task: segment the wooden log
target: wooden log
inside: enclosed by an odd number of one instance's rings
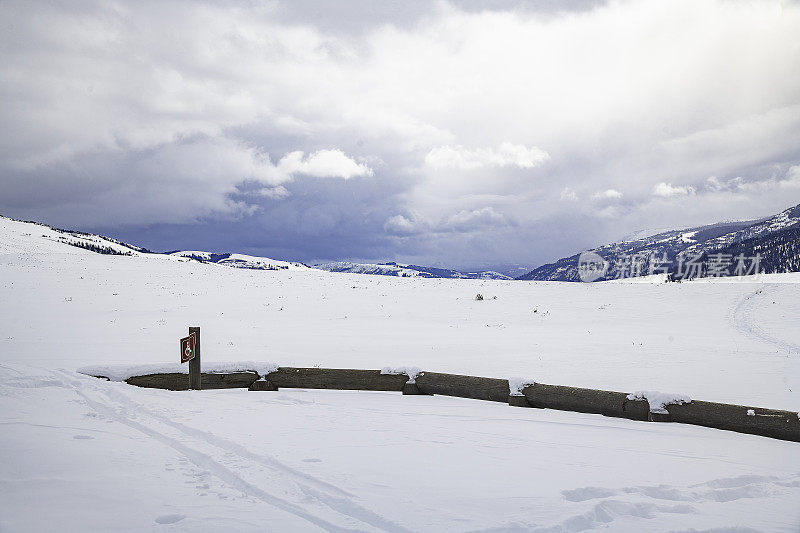
[[[678,405],[666,405],[669,415],[660,419],[666,421],[690,424],[750,434],[758,435],[796,442],[800,442],[800,420],[795,412],[693,400],[692,402]],[[754,414],[748,416],[748,410]]]
[[[133,376],[125,380],[128,384],[140,387],[161,389],[177,391],[178,390],[189,390],[189,380],[187,374],[179,373],[158,373],[138,376]]]
[[[189,389],[189,381],[186,374],[180,373],[159,373],[132,377],[127,379],[125,383],[141,387],[179,391]],[[213,373],[206,373],[202,374],[203,389],[247,388],[260,377],[254,372],[236,372],[223,374]]]
[[[531,406],[527,399],[524,395],[509,395],[508,402],[509,406],[518,407],[531,407]]]
[[[403,387],[402,392],[403,395],[427,395],[421,391],[418,387],[416,383],[406,382]]]
[[[279,387],[319,389],[401,391],[407,394],[434,394],[510,403],[514,405],[598,414],[635,420],[672,422],[689,424],[764,436],[789,441],[800,442],[800,420],[795,412],[693,400],[690,404],[666,405],[667,414],[651,413],[647,400],[628,400],[627,393],[541,384],[531,385],[522,390],[523,396],[510,396],[508,380],[428,372],[417,375],[415,384],[408,384],[408,376],[404,374],[382,374],[377,370],[301,368],[284,367],[267,375],[265,380],[260,380],[257,372],[242,372],[202,375],[203,389],[246,388],[253,390],[275,390]],[[162,373],[131,377],[125,381],[135,386],[173,390],[187,390],[190,384],[185,373]]]
[[[510,392],[508,380],[501,379],[429,372],[423,372],[415,378],[417,386],[422,393],[443,395],[493,401],[508,403]]]
[[[646,400],[628,400],[628,393],[551,385],[537,383],[525,388],[522,392],[532,407],[545,408],[586,413],[601,414],[607,416],[647,421],[649,417],[649,406]]]
[[[265,378],[279,388],[331,389],[340,390],[401,391],[409,378],[406,374],[383,374],[378,370],[344,369],[314,368],[282,367],[277,370],[265,376]]]
[[[280,389],[269,381],[264,379],[260,379],[253,382],[248,388],[249,391],[276,391]]]

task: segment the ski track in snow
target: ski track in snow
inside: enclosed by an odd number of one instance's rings
[[[776,290],[768,285],[763,285],[762,287],[742,298],[734,309],[732,315],[732,322],[735,328],[749,337],[774,345],[789,352],[792,355],[800,354],[800,345],[794,344],[774,337],[770,335],[762,329],[754,318],[754,313],[759,302],[765,296]]]
[[[85,383],[68,372],[59,370],[78,396],[93,409],[174,449],[198,467],[207,470],[230,487],[310,522],[327,531],[364,531],[339,526],[310,513],[299,505],[273,495],[246,480],[232,469],[210,455],[199,451],[187,444],[187,440],[195,439],[252,463],[267,467],[292,483],[304,496],[309,497],[344,517],[366,524],[383,531],[396,532],[406,532],[410,530],[363,507],[354,501],[351,494],[335,486],[294,469],[271,457],[253,453],[240,445],[209,432],[192,428],[157,413],[132,400],[123,393],[115,390],[101,390],[98,386],[85,387]],[[146,418],[176,430],[180,433],[177,439],[153,428],[154,424],[132,419],[126,412],[135,412],[137,419]],[[99,398],[94,393],[101,394],[105,399]]]

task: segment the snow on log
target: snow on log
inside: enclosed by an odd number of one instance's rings
[[[667,414],[666,405],[674,405],[687,403],[691,403],[692,399],[688,395],[680,394],[666,393],[655,391],[638,391],[627,396],[629,400],[639,401],[644,400],[648,401],[650,413],[663,414]]]
[[[391,375],[404,374],[409,377],[407,383],[414,384],[417,376],[422,372],[421,368],[413,366],[405,366],[401,367],[385,367],[380,370],[381,374],[387,374]]]

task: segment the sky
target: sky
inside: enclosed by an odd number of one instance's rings
[[[467,268],[516,263],[534,266],[647,229],[674,228],[768,216],[800,202],[800,2],[696,1],[352,1],[20,1],[0,0],[0,215],[108,235],[158,251],[185,249],[238,252],[310,263],[329,260],[388,261]]]

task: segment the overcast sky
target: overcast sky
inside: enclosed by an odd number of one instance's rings
[[[178,248],[241,252],[292,260],[393,260],[464,267],[512,262],[536,265],[649,228],[667,228],[765,216],[800,202],[800,4],[791,2],[687,1],[558,2],[554,1],[312,1],[0,1],[0,214],[102,233],[161,251]]]

